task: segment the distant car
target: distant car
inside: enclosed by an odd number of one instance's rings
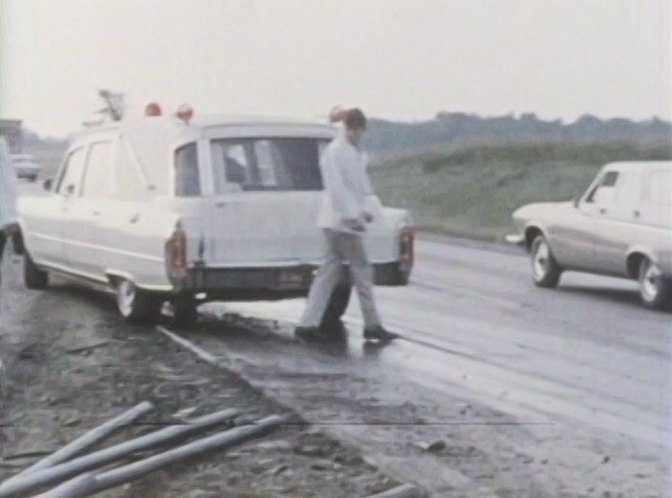
[[[35,181],[40,173],[41,167],[34,159],[32,155],[28,154],[12,154],[12,161],[16,175],[19,178],[26,179],[30,181]]]
[[[49,271],[116,291],[118,311],[131,323],[151,323],[157,319],[163,302],[171,302],[176,320],[185,324],[195,319],[197,303],[216,300],[279,299],[305,295],[323,255],[323,239],[315,223],[323,188],[318,159],[323,147],[335,136],[335,128],[321,124],[259,118],[221,117],[199,117],[186,123],[172,117],[149,117],[91,129],[74,138],[52,186],[47,180],[48,195],[20,198],[18,211],[25,248],[24,281],[28,288],[46,287]],[[365,234],[365,244],[379,285],[406,285],[413,265],[413,225],[408,211],[382,207],[378,201],[372,208],[377,216]],[[336,319],[344,312],[350,292],[346,280],[330,303],[328,315]]]
[[[557,287],[563,271],[572,270],[621,277],[638,280],[641,303],[648,308],[658,309],[670,306],[672,298],[672,162],[653,161],[649,162],[618,162],[604,166],[583,196],[573,202],[529,204],[513,212],[513,220],[519,233],[506,239],[525,246],[531,255],[532,276],[535,284],[541,287]]]
[[[11,237],[15,242],[18,237],[15,237],[17,225],[16,205],[16,182],[14,173],[8,144],[4,136],[0,136],[0,262],[2,261],[3,253],[7,240]]]

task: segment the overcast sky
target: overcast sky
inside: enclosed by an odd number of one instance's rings
[[[373,116],[403,120],[430,119],[440,110],[497,115],[535,111],[542,118],[572,121],[581,114],[640,119],[672,117],[671,0],[0,0],[0,116],[25,119],[26,125],[42,134],[63,135],[72,131],[99,106],[97,88],[108,88],[124,92],[133,112],[138,114],[146,102],[157,101],[172,109],[185,101],[199,112],[257,113],[309,117],[325,114],[334,104],[357,105]]]

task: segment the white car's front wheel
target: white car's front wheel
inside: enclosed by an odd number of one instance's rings
[[[550,245],[543,235],[538,235],[534,240],[531,246],[531,260],[532,274],[535,285],[546,288],[553,288],[557,286],[561,276],[562,270],[553,255]]]
[[[639,272],[639,282],[640,298],[643,305],[648,308],[653,309],[662,309],[668,307],[672,301],[672,282],[669,278],[665,277],[659,267],[648,258],[644,258],[641,262]]]
[[[116,299],[118,311],[121,315],[128,323],[138,325],[150,325],[156,323],[159,318],[162,304],[162,300],[151,293],[138,288],[134,283],[128,280],[121,280],[117,286]]]

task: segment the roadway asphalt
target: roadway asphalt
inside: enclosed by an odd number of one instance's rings
[[[556,496],[567,491],[578,493],[584,483],[600,480],[598,470],[605,473],[603,484],[614,493],[621,491],[630,496],[665,496],[670,487],[672,389],[672,314],[648,311],[639,306],[635,282],[567,272],[556,290],[538,289],[532,285],[527,257],[521,252],[487,245],[426,236],[417,245],[417,263],[409,287],[376,289],[386,326],[405,338],[376,352],[375,369],[410,387],[411,401],[417,402],[424,394],[439,406],[450,398],[478,404],[529,426],[531,435],[525,453],[540,462],[550,458],[565,465],[552,472],[538,474],[538,486]],[[225,305],[227,312],[287,322],[278,332],[288,336],[302,309],[303,300],[274,303],[245,303]],[[350,370],[363,370],[368,377],[377,377],[361,338],[361,322],[356,298],[352,300],[345,319],[351,332],[347,348]],[[598,491],[600,486],[589,485],[588,496]],[[606,458],[605,468],[590,465]],[[511,436],[513,446],[523,444],[517,436]],[[294,356],[287,364],[297,364]]]
[[[202,306],[202,322],[193,330],[180,333],[221,360],[223,365],[311,422],[325,427],[333,435],[358,445],[383,468],[404,480],[420,484],[437,496],[494,497],[669,496],[672,453],[671,398],[672,315],[640,308],[634,282],[567,273],[556,290],[537,289],[531,283],[527,258],[513,249],[425,236],[418,242],[416,266],[409,287],[375,289],[386,326],[404,337],[380,348],[363,342],[356,297],[351,304],[344,320],[349,331],[347,342],[335,347],[309,347],[293,339],[292,330],[304,305],[303,299],[273,303],[213,303]],[[49,290],[30,293],[20,290],[18,265],[15,261],[3,287],[13,289],[6,299],[2,319],[21,313],[48,319],[50,310],[72,307],[72,328],[85,313],[104,330],[127,328],[108,306],[101,313],[99,300],[80,298],[57,282]],[[434,451],[422,449],[424,443],[443,441]],[[8,321],[21,322],[16,315]]]

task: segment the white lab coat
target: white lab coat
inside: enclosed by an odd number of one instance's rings
[[[318,217],[318,227],[337,231],[358,234],[362,232],[356,232],[347,227],[343,220],[352,219],[360,220],[364,224],[364,213],[377,214],[377,199],[371,185],[367,170],[368,162],[368,157],[366,153],[360,151],[350,143],[343,132],[326,147],[320,161],[320,165],[324,186],[321,206]]]
[[[0,139],[0,230],[4,230],[9,225],[17,222],[18,218],[16,210],[16,197],[15,172],[11,162],[11,158],[8,147],[4,139]]]

